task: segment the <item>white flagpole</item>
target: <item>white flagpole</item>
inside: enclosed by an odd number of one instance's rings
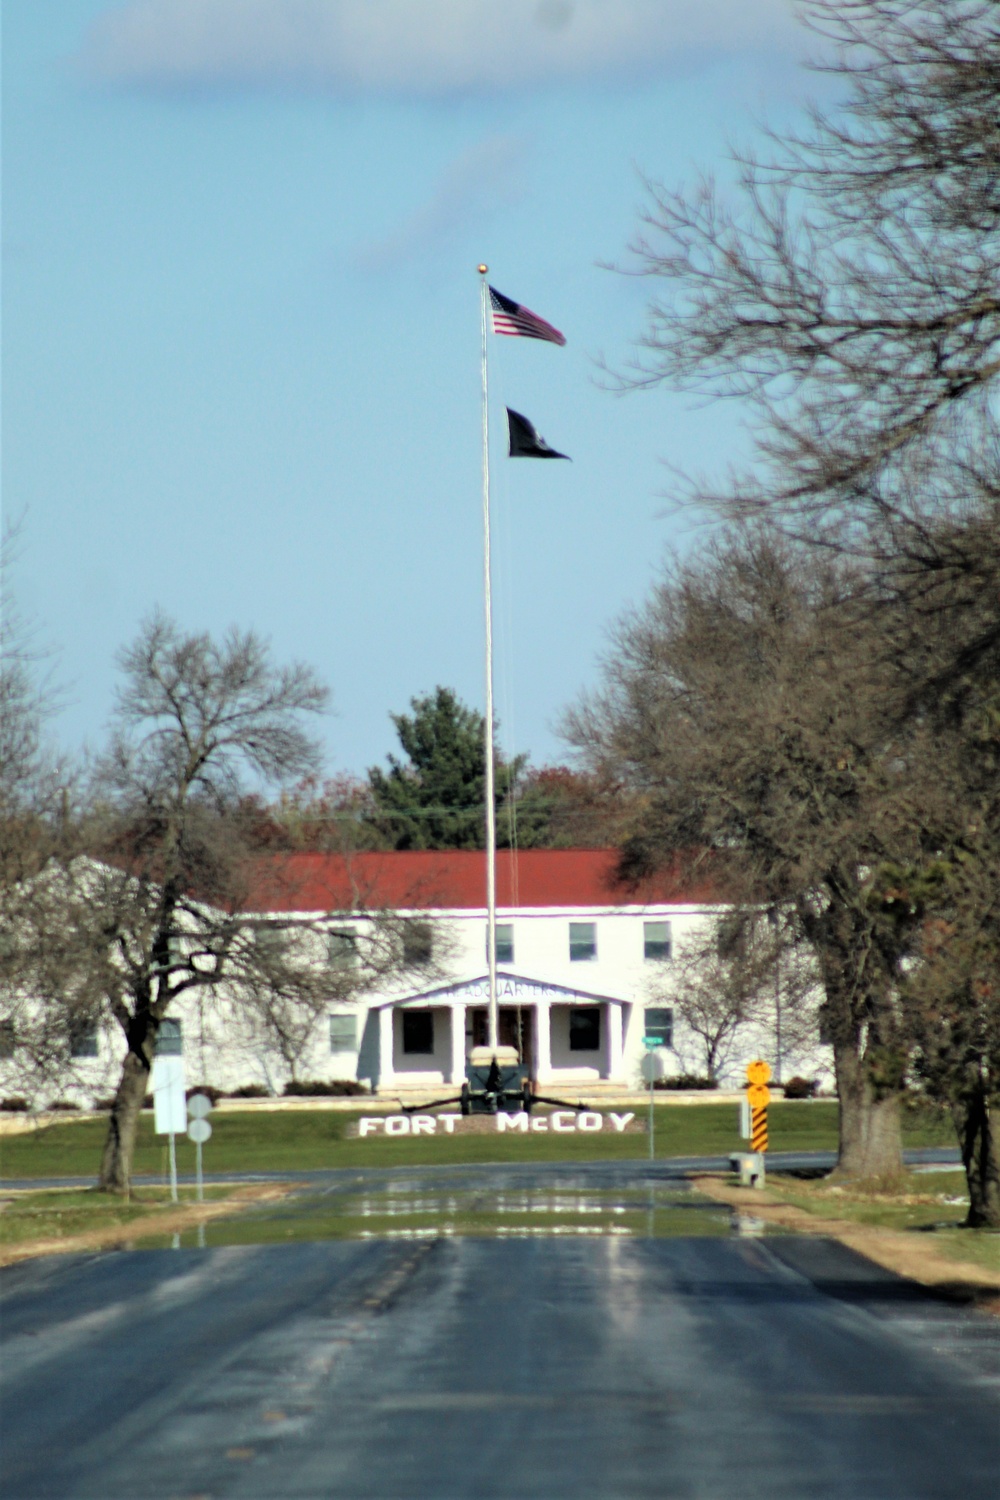
[[[489,989],[488,1012],[488,1045],[495,1050],[499,1044],[496,972],[496,842],[494,782],[492,630],[489,467],[487,336],[488,267],[481,263],[478,268],[481,278],[481,335],[484,564],[485,664],[486,690],[485,733],[486,867],[487,901],[487,940]]]

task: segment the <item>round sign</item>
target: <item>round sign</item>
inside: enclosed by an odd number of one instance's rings
[[[754,1108],[763,1108],[768,1104],[771,1096],[770,1091],[763,1083],[751,1083],[747,1089],[747,1096],[749,1104]]]
[[[205,1119],[196,1117],[190,1121],[187,1131],[188,1136],[195,1144],[204,1144],[212,1136],[212,1125]]]
[[[643,1079],[648,1083],[655,1082],[665,1077],[666,1073],[666,1063],[660,1052],[650,1051],[643,1056],[640,1066]]]
[[[199,1120],[206,1118],[212,1109],[211,1099],[207,1095],[200,1093],[195,1093],[187,1100],[187,1112],[190,1119]]]
[[[765,1061],[758,1059],[749,1063],[746,1069],[746,1077],[749,1084],[766,1084],[772,1076],[769,1064]]]

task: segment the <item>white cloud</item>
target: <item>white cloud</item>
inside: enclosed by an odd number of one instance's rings
[[[431,97],[507,89],[575,79],[628,78],[670,71],[696,50],[728,51],[786,48],[797,43],[791,0],[133,0],[102,13],[90,26],[76,61],[92,80],[169,90],[212,87],[320,89],[336,93],[374,92]]]
[[[522,139],[509,136],[492,136],[467,149],[443,172],[426,201],[385,238],[362,247],[355,259],[364,269],[379,270],[432,253],[473,222],[480,226],[498,212],[516,202],[523,196],[526,144]]]

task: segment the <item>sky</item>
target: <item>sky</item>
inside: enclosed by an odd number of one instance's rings
[[[333,709],[320,725],[329,771],[363,772],[397,746],[389,716],[441,683],[483,708],[480,275],[563,331],[567,346],[489,337],[496,706],[502,743],[541,764],[566,760],[559,717],[597,679],[614,620],[644,599],[669,548],[687,549],[702,531],[668,506],[669,467],[715,471],[747,449],[739,410],[659,389],[620,395],[601,373],[631,360],[654,283],[622,273],[646,198],[645,178],[674,187],[710,170],[726,181],[728,142],[752,139],[759,119],[789,120],[814,86],[799,64],[811,47],[786,0],[129,0],[3,0],[3,513],[19,532],[9,584],[60,689],[53,730],[66,748],[100,747],[114,704],[117,654],[158,606],[188,631],[251,627],[270,641],[275,661],[305,660],[330,687]],[[572,463],[507,458],[504,405],[524,413]]]

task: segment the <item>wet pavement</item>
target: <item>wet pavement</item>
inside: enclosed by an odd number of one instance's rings
[[[1000,1468],[1000,1323],[935,1299],[828,1240],[773,1236],[698,1198],[659,1164],[605,1163],[591,1166],[418,1169],[328,1174],[278,1205],[208,1227],[229,1243],[49,1258],[12,1267],[3,1276],[0,1331],[1,1482],[8,1500],[368,1500],[675,1496],[717,1500],[758,1495],[821,1500],[994,1500]]]

